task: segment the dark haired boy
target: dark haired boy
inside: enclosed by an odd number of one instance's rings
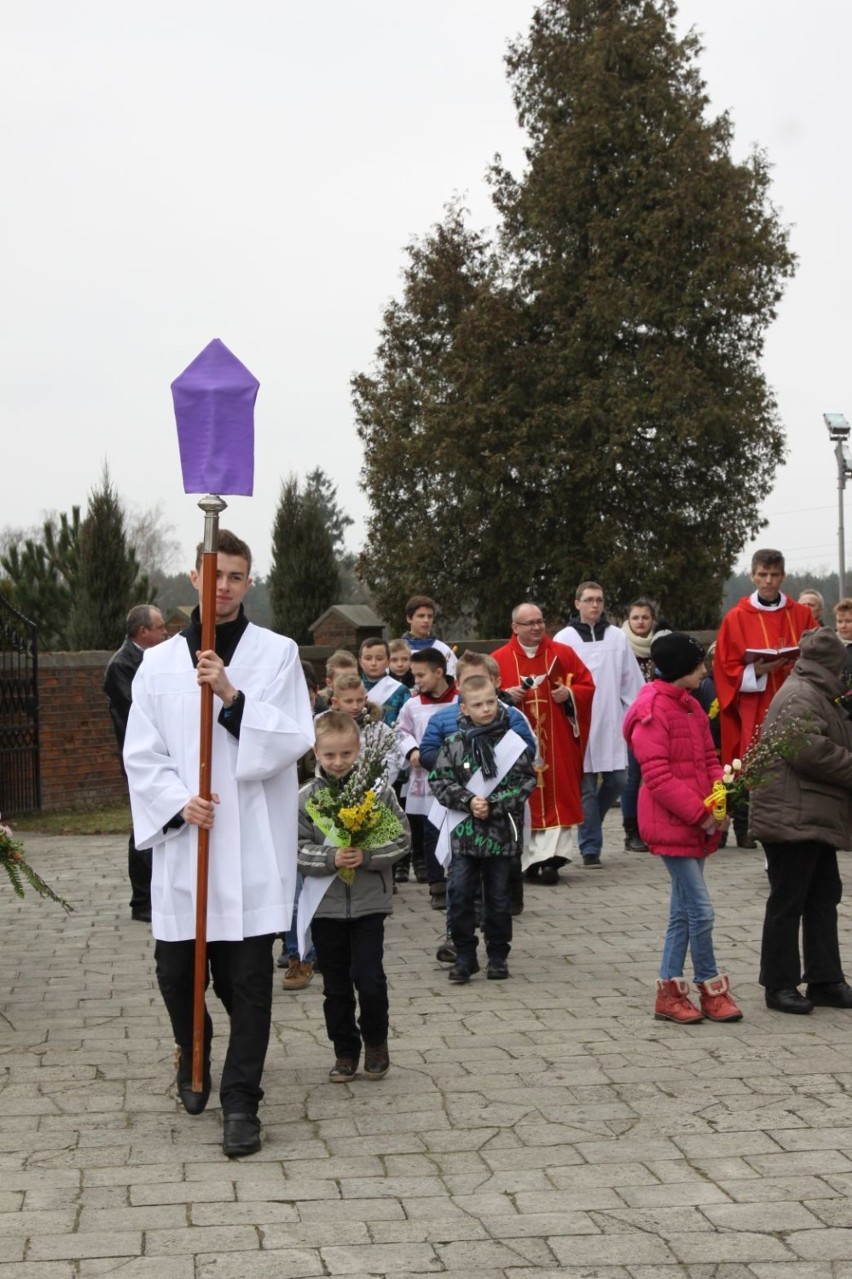
[[[359,651],[359,664],[362,681],[367,692],[368,700],[379,707],[383,722],[390,726],[395,724],[402,707],[410,697],[410,691],[388,672],[389,646],[385,640],[377,637],[371,637],[362,641]]]
[[[296,764],[315,740],[310,701],[295,642],[248,622],[242,604],[250,585],[251,554],[246,544],[226,530],[220,530],[216,563],[215,647],[201,652],[201,608],[195,609],[185,631],[149,651],[135,678],[124,753],[137,845],[152,848],[152,910],[156,975],[178,1047],[177,1089],[184,1108],[195,1116],[205,1109],[211,1088],[212,1019],[205,1015],[203,1091],[191,1090],[196,896],[195,867],[198,829],[209,830],[210,850],[207,913],[207,960],[215,991],[230,1017],[230,1034],[219,1088],[224,1120],[223,1151],[229,1157],[254,1154],[262,1146],[257,1110],[263,1095],[261,1080],[271,1028],[273,940],[290,924],[296,883],[295,846],[298,816]],[[198,731],[201,685],[212,689],[214,712],[210,799],[198,795]],[[189,575],[202,600],[203,565]]]
[[[408,629],[401,638],[405,641],[413,653],[428,648],[435,648],[445,656],[445,669],[448,676],[456,676],[456,657],[452,650],[434,634],[434,619],[439,607],[432,598],[424,595],[414,595],[407,601],[405,611]]]
[[[412,830],[412,858],[416,866],[420,860],[424,861],[432,908],[442,910],[446,902],[446,882],[444,870],[435,856],[437,832],[426,816],[433,804],[428,782],[428,772],[421,766],[419,748],[430,718],[443,707],[456,700],[457,695],[454,683],[446,674],[444,654],[435,648],[428,648],[412,654],[411,664],[417,691],[403,706],[397,725],[397,746],[401,757],[407,760],[410,768],[409,783],[404,805]]]

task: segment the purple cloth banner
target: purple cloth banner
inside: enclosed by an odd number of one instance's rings
[[[177,426],[184,492],[223,495],[252,495],[254,464],[254,407],[260,383],[219,339],[213,339],[171,384]]]

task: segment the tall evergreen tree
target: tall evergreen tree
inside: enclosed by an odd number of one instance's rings
[[[299,644],[311,644],[312,636],[308,626],[336,601],[339,589],[339,578],[331,534],[326,526],[323,507],[314,492],[301,490],[297,476],[292,474],[283,482],[273,528],[273,560],[268,582],[274,629],[291,637]]]
[[[381,565],[410,557],[411,537],[381,513],[393,485],[392,509],[417,515],[425,484],[444,493],[439,523],[427,518],[420,565],[429,574],[432,554],[425,543],[464,547],[464,572],[483,632],[505,632],[508,606],[531,594],[556,618],[564,613],[581,578],[596,577],[616,603],[646,590],[681,624],[712,624],[717,616],[723,585],[743,545],[760,528],[759,510],[785,449],[774,400],[760,367],[764,338],[793,265],[786,234],[769,199],[769,165],[761,151],[734,163],[729,117],[707,118],[707,99],[696,64],[697,38],[676,39],[673,0],[543,0],[526,37],[511,48],[507,62],[520,124],[528,134],[526,171],[517,179],[496,159],[490,177],[501,224],[498,247],[458,313],[458,278],[470,278],[471,253],[442,296],[438,252],[449,221],[410,260],[403,299],[386,311],[375,374],[354,379],[355,406],[365,450],[364,482],[373,510],[363,567],[381,594]],[[410,439],[425,427],[432,441],[431,470],[407,466]],[[477,240],[455,222],[456,239]]]
[[[0,565],[11,583],[10,598],[15,607],[38,626],[40,647],[45,650],[63,650],[69,647],[69,629],[77,578],[80,526],[80,508],[74,506],[70,518],[65,513],[46,519],[42,527],[42,538],[27,537],[21,545],[10,541],[6,553],[0,557]]]
[[[340,562],[346,558],[344,541],[346,529],[354,524],[354,520],[340,506],[337,495],[337,486],[322,468],[316,467],[307,474],[305,482],[305,494],[315,498],[323,514],[327,530],[330,535],[335,556]]]
[[[77,573],[69,630],[69,645],[76,650],[117,648],[124,638],[126,614],[133,605],[149,601],[151,594],[147,577],[141,573],[134,549],[127,542],[123,509],[105,464],[99,485],[90,492],[86,516],[80,528]]]

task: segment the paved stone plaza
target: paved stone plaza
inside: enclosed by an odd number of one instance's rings
[[[60,1279],[114,1275],[127,1279],[292,1279],[312,1276],[449,1274],[467,1279],[652,1279],[687,1275],[696,1279],[835,1279],[852,1276],[852,1013],[819,1009],[807,1018],[767,1012],[755,979],[765,881],[761,854],[726,850],[714,856],[707,873],[717,912],[717,950],[746,1015],[742,1023],[684,1028],[652,1020],[653,986],[666,908],[668,879],[655,858],[621,851],[619,822],[609,817],[603,870],[570,869],[558,888],[528,887],[526,912],[517,923],[510,982],[453,987],[433,957],[441,923],[414,882],[402,888],[387,933],[387,967],[391,981],[392,1071],[382,1083],[330,1084],[319,978],[303,993],[276,991],[260,1154],[238,1162],[222,1157],[219,1102],[193,1120],[174,1099],[171,1036],[152,977],[152,944],[146,926],[130,922],[122,838],[27,838],[27,853],[44,876],[76,905],[72,916],[31,896],[22,904],[4,887],[0,917],[4,961],[0,1141],[0,1279]],[[845,920],[841,940],[852,957],[850,929]]]

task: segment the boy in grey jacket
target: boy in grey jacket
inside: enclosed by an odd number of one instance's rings
[[[385,916],[393,910],[392,865],[410,850],[410,835],[406,819],[389,786],[377,798],[398,820],[404,832],[392,842],[372,849],[333,846],[306,811],[311,797],[330,783],[342,786],[355,766],[361,747],[361,736],[354,718],[333,710],[317,719],[315,727],[318,776],[301,789],[299,799],[299,836],[298,867],[304,876],[331,879],[313,914],[311,930],[324,985],[324,1013],[328,1035],[334,1046],[336,1059],[328,1077],[334,1082],[349,1082],[357,1073],[363,1040],[365,1078],[381,1080],[389,1071],[388,1037],[389,1015],[387,982],[382,963]],[[355,1023],[356,991],[360,1016]]]

